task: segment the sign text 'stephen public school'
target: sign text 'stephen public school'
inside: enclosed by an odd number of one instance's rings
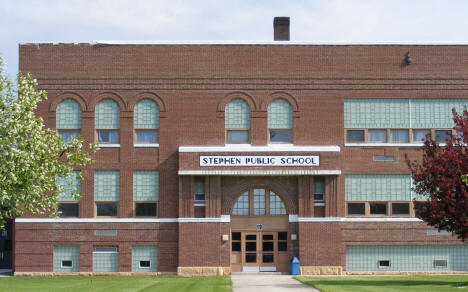
[[[319,156],[200,156],[200,166],[220,166],[224,167],[229,166],[257,166],[255,167],[264,166],[319,166]]]

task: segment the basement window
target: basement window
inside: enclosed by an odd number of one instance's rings
[[[62,260],[61,264],[61,268],[73,268],[73,261],[71,260]]]
[[[433,267],[436,268],[446,268],[447,266],[447,260],[434,260],[433,263]]]
[[[378,268],[381,269],[386,269],[390,268],[390,260],[379,260],[378,263]]]
[[[139,268],[151,268],[151,261],[145,260],[141,261],[139,261]]]

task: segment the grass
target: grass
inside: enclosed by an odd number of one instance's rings
[[[303,276],[295,278],[303,283],[314,287],[323,292],[339,292],[343,291],[350,292],[369,292],[373,291],[384,292],[396,291],[401,292],[409,291],[414,292],[430,292],[434,291],[438,292],[453,291],[468,291],[468,276],[464,275],[416,275],[412,276],[348,276],[326,277],[307,277]]]
[[[65,276],[43,277],[32,277],[20,276],[14,277],[0,278],[0,291],[29,291],[39,292],[52,291],[78,292],[99,291],[109,291],[116,292],[120,291],[131,292],[147,292],[151,291],[164,292],[182,292],[186,291],[203,292],[231,292],[231,282],[230,277],[191,277],[169,276]]]

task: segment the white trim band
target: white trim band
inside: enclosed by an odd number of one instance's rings
[[[153,144],[147,143],[149,144],[145,144],[141,143],[143,144],[134,144],[135,149],[136,148],[141,148],[139,147],[143,148],[147,147],[148,148],[158,148],[159,146],[159,144]]]
[[[178,151],[183,153],[188,152],[340,152],[340,146],[335,145],[327,146],[295,146],[292,144],[270,144],[267,146],[253,146],[249,144],[229,144],[225,146],[180,146]]]
[[[345,143],[344,147],[420,147],[424,145],[424,143]]]
[[[304,175],[341,175],[341,170],[312,170],[308,169],[306,170],[179,170],[178,173],[180,175],[209,175],[232,176],[281,176]]]
[[[16,218],[14,223],[206,223],[230,223],[230,215],[222,215],[221,217],[215,218],[148,218]]]
[[[97,147],[100,148],[119,148],[120,146],[120,144],[98,144]]]
[[[386,218],[381,217],[377,218],[369,217],[298,217],[298,222],[422,222],[422,220],[418,218],[406,217],[384,217]]]

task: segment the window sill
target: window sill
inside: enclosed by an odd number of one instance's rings
[[[314,206],[325,206],[325,203],[319,202],[315,203],[314,201]]]
[[[100,148],[120,148],[120,144],[98,144],[97,147]]]
[[[344,146],[347,147],[420,147],[424,145],[424,143],[345,143]],[[441,143],[440,146],[445,146],[445,143]]]
[[[199,207],[206,206],[206,203],[194,203],[195,208],[196,207]]]
[[[134,147],[139,148],[159,148],[159,144],[152,144],[150,143],[146,144],[140,143],[142,144],[134,144]]]

